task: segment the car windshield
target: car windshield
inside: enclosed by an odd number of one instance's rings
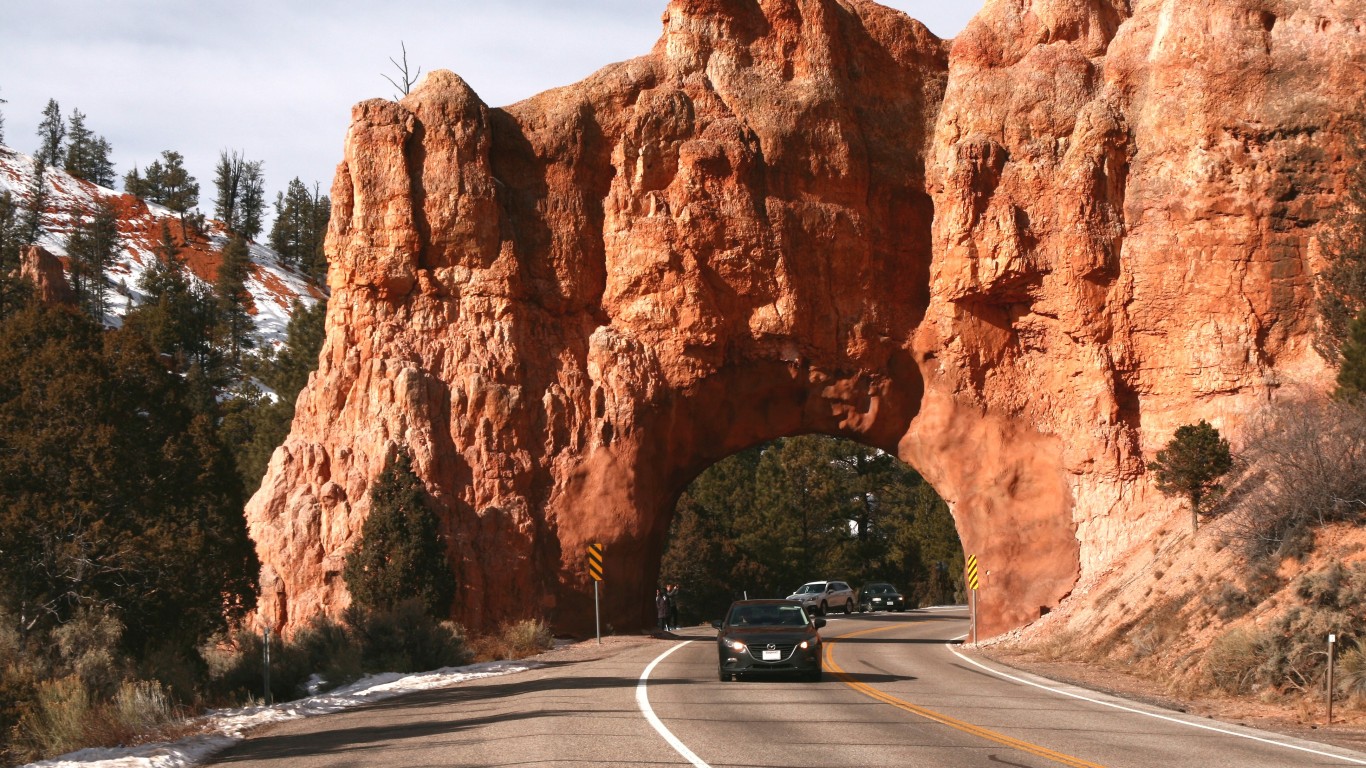
[[[874,585],[866,588],[866,592],[870,594],[887,594],[893,592],[893,590],[890,586],[884,585]]]
[[[819,593],[825,590],[825,583],[814,583],[804,585],[797,590],[794,594],[802,594]]]
[[[743,605],[732,608],[728,623],[733,626],[805,626],[809,621],[803,609],[796,605]]]

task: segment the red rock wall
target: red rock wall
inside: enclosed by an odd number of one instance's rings
[[[300,398],[293,429],[247,510],[264,568],[262,614],[287,628],[348,602],[339,569],[367,514],[367,489],[396,445],[408,446],[441,514],[461,590],[452,615],[475,629],[522,616],[547,616],[560,631],[592,631],[592,592],[583,563],[586,543],[606,544],[603,621],[621,630],[650,625],[653,582],[676,495],[709,464],[757,442],[811,431],[847,436],[896,453],[923,472],[952,505],[966,549],[982,562],[981,629],[986,636],[1033,620],[1174,512],[1143,475],[1143,463],[1178,425],[1207,417],[1236,437],[1241,416],[1286,388],[1322,386],[1324,365],[1310,350],[1314,233],[1343,184],[1342,114],[1361,113],[1363,22],[1328,0],[1205,3],[993,0],[950,47],[907,16],[863,0],[675,0],[664,15],[664,35],[650,54],[501,110],[487,107],[455,74],[435,71],[404,101],[358,104],[334,185],[328,334],[319,369]]]

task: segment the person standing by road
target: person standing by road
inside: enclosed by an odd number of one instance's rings
[[[656,592],[655,602],[657,621],[657,627],[662,631],[668,629],[669,611],[669,601],[664,589],[657,587]]]
[[[665,595],[668,602],[668,621],[667,628],[675,630],[679,628],[679,608],[678,604],[679,590],[679,585],[675,583],[667,585]]]

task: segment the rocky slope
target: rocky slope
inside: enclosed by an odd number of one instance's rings
[[[409,450],[441,516],[460,590],[452,615],[477,629],[519,615],[547,615],[561,631],[592,628],[592,601],[582,555],[589,541],[606,544],[605,620],[621,629],[650,623],[649,597],[674,500],[696,473],[733,451],[783,435],[823,431],[892,451],[921,471],[952,506],[965,547],[983,566],[982,631],[989,635],[1038,619],[1180,513],[1154,490],[1142,466],[1178,425],[1207,418],[1237,442],[1246,414],[1277,397],[1323,389],[1326,367],[1309,346],[1317,232],[1345,183],[1344,132],[1362,113],[1364,9],[1328,0],[1217,0],[1195,7],[1164,0],[993,0],[951,45],[905,15],[864,0],[674,0],[663,15],[664,34],[650,54],[504,109],[489,108],[453,73],[434,72],[404,101],[358,104],[333,189],[328,335],[319,367],[247,516],[264,565],[262,614],[284,628],[347,604],[339,569],[367,514],[367,487],[395,450]]]
[[[161,206],[84,181],[55,168],[47,168],[44,178],[48,194],[48,204],[43,218],[44,230],[37,243],[44,252],[59,259],[65,270],[68,238],[82,217],[90,216],[100,200],[111,201],[118,213],[122,251],[111,266],[108,281],[110,308],[105,323],[116,327],[129,308],[140,303],[143,298],[137,287],[142,271],[156,259],[155,251],[161,240],[163,222],[168,225],[182,249],[181,255],[193,277],[204,283],[213,284],[228,236],[219,222],[208,221],[205,233],[185,232],[176,213]],[[251,311],[258,335],[263,344],[278,346],[285,341],[291,306],[296,299],[309,306],[324,296],[323,287],[282,263],[278,255],[268,247],[253,242],[250,246],[252,265],[246,286],[252,297]],[[35,171],[32,157],[0,145],[0,193],[8,192],[23,205],[30,198]],[[36,264],[28,268],[40,270]]]

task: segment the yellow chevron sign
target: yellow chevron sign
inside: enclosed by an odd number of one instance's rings
[[[590,576],[596,581],[603,581],[603,545],[599,543],[588,544],[587,550],[588,556],[588,568]]]
[[[975,591],[979,589],[977,559],[975,555],[971,555],[967,557],[966,568],[967,580],[969,588]]]

